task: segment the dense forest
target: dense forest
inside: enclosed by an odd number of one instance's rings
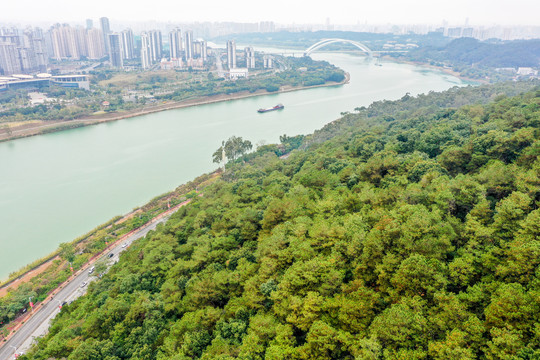
[[[87,295],[64,307],[39,345],[22,359],[40,359],[262,359],[539,359],[540,353],[540,90],[537,83],[515,83],[470,87],[413,97],[408,95],[397,101],[380,101],[349,114],[306,137],[281,137],[282,144],[262,146],[252,153],[228,163],[222,178],[203,190],[201,196],[177,212],[169,221],[132,245],[104,278],[91,284]],[[295,147],[286,158],[276,156]]]

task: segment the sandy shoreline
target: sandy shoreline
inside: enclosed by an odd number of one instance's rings
[[[209,96],[177,102],[169,101],[163,104],[130,111],[110,113],[84,117],[79,119],[69,120],[57,120],[47,121],[46,124],[25,124],[11,128],[12,135],[9,137],[5,129],[0,129],[0,142],[13,140],[52,132],[56,132],[80,127],[94,125],[103,123],[113,121],[169,110],[209,104],[252,97],[297,91],[321,87],[340,86],[349,82],[350,78],[349,73],[345,73],[345,78],[342,82],[336,83],[328,83],[320,85],[311,86],[295,87],[285,86],[281,89],[275,92],[268,92],[265,90],[259,90],[253,93],[243,92],[229,95],[224,94]]]

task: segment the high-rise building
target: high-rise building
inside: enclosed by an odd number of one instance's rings
[[[80,59],[81,55],[79,44],[78,29],[73,28],[67,25],[62,28],[63,34],[66,40],[68,55],[69,58],[74,59]]]
[[[52,52],[52,57],[58,61],[64,59],[69,58],[70,54],[68,49],[67,32],[65,28],[69,26],[65,24],[64,25],[56,24],[49,30],[51,38]]]
[[[269,55],[264,55],[263,60],[263,67],[267,69],[273,67],[273,61],[271,56]]]
[[[275,32],[275,26],[274,22],[268,21],[264,22],[260,22],[259,24],[258,31],[261,32]]]
[[[76,43],[78,48],[80,58],[81,57],[88,57],[88,40],[87,31],[85,28],[81,27],[76,27],[75,30]]]
[[[234,40],[231,40],[227,41],[227,58],[229,69],[237,68],[236,67],[236,45]]]
[[[48,56],[45,42],[45,38],[43,32],[41,28],[36,28],[31,30],[32,36],[32,40],[31,38],[32,45],[36,59],[37,70],[41,72],[45,72],[47,67],[48,61]]]
[[[93,28],[93,20],[91,19],[86,19],[86,29],[88,30]]]
[[[106,53],[109,53],[109,47],[108,40],[109,40],[108,36],[110,33],[111,32],[110,29],[109,19],[107,17],[103,17],[101,18],[100,19],[100,23],[104,41]]]
[[[193,42],[193,31],[189,30],[185,32],[185,58],[186,60],[191,59],[193,59],[194,55]]]
[[[122,42],[120,34],[116,33],[112,33],[108,35],[109,43],[109,59],[112,67],[123,68],[123,55]]]
[[[461,36],[464,37],[473,37],[473,33],[474,29],[469,27],[467,28],[463,28],[463,30]]]
[[[457,38],[461,37],[462,29],[461,27],[456,27],[454,28],[448,28],[447,33],[447,35],[448,37]]]
[[[89,59],[94,59],[94,60],[103,58],[105,55],[105,48],[102,34],[101,30],[96,28],[92,28],[87,31],[88,56]]]
[[[196,59],[202,59],[204,63],[206,60],[207,62],[207,42],[203,40],[199,41],[197,41],[193,42],[193,58]]]
[[[246,64],[246,68],[250,69],[251,68],[255,68],[255,52],[253,48],[254,47],[247,47],[244,49]]]
[[[9,42],[0,40],[0,73],[4,75],[9,75],[22,72],[21,62],[20,62],[16,44]]]
[[[150,67],[152,63],[151,56],[150,41],[150,37],[148,33],[144,31],[141,35],[141,64],[143,69],[146,69]]]
[[[130,29],[126,29],[121,32],[121,38],[123,53],[123,58],[126,59],[132,59],[135,57],[134,52],[134,42],[133,31]]]
[[[148,35],[150,39],[150,54],[152,63],[154,63],[160,61],[162,57],[162,38],[161,31],[157,30],[153,30],[148,32]]]
[[[182,41],[181,30],[177,28],[174,28],[169,34],[169,51],[170,59],[178,59],[182,57]]]
[[[42,71],[46,71],[47,61],[43,32],[38,28],[28,28],[23,31],[14,28],[10,29],[1,28],[0,31],[0,74],[28,73]]]
[[[201,43],[201,57],[204,62],[208,61],[207,60],[208,54],[207,45],[207,41],[203,40],[199,43]]]

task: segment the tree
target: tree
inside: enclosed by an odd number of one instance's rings
[[[222,142],[222,146],[216,150],[213,154],[213,163],[220,163],[222,160],[222,154],[224,150],[227,159],[233,161],[240,157],[248,151],[252,149],[252,143],[248,140],[243,140],[241,137],[233,136],[226,141]]]
[[[60,253],[60,257],[65,260],[69,262],[73,262],[75,258],[75,248],[73,244],[67,243],[63,243],[59,245],[61,250]]]
[[[101,274],[105,272],[107,269],[107,265],[106,261],[102,259],[97,262],[96,262],[95,266],[95,270],[97,274]]]

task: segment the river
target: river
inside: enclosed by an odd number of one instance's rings
[[[356,55],[336,53],[316,53],[311,56],[317,60],[326,60],[348,71],[351,76],[350,84],[342,86],[318,88],[287,93],[269,95],[156,113],[104,124],[17,140],[0,144],[0,280],[11,272],[55,250],[60,243],[70,241],[115,216],[123,214],[143,204],[152,198],[215,168],[210,155],[232,134],[249,140],[254,144],[279,142],[279,135],[307,134],[338,118],[343,111],[353,111],[355,107],[366,106],[376,100],[401,98],[405,93],[415,94],[443,90],[464,84],[461,80],[443,73],[412,65],[383,62],[383,66],[377,66]],[[256,113],[257,108],[273,106],[278,103],[284,103],[284,110],[261,114]]]

